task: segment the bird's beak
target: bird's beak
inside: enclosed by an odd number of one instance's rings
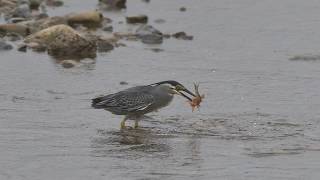
[[[196,95],[187,89],[183,89],[185,90],[177,91],[177,95],[178,94],[184,97],[190,101],[192,101],[192,99],[188,96],[181,91],[183,91],[194,97],[196,97]]]

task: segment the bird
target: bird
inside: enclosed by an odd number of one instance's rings
[[[111,94],[100,96],[92,99],[92,103],[91,106],[95,109],[103,109],[108,111],[116,115],[124,115],[124,119],[120,122],[120,129],[126,129],[125,122],[129,119],[135,120],[134,128],[139,128],[139,121],[145,114],[159,110],[161,108],[168,106],[173,99],[174,95],[179,95],[191,101],[193,100],[190,97],[183,93],[184,92],[196,98],[196,95],[190,91],[184,86],[180,83],[176,81],[172,80],[167,80],[147,85],[137,86],[133,87]]]

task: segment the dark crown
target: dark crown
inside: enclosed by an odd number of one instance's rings
[[[157,83],[153,83],[156,85],[167,84],[169,84],[173,86],[181,85],[182,86],[179,82],[171,80],[166,80],[168,81],[162,81]]]

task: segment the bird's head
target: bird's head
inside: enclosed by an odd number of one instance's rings
[[[151,85],[157,85],[155,86],[161,85],[166,86],[168,90],[168,94],[169,93],[174,95],[175,94],[182,96],[187,99],[191,101],[193,100],[188,96],[185,94],[184,93],[184,92],[194,97],[197,96],[182,85],[182,84],[176,81],[170,80],[168,81],[162,81]]]

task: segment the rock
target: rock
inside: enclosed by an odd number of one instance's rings
[[[113,32],[113,28],[110,24],[110,26],[106,26],[101,29],[104,31],[109,32]]]
[[[23,25],[29,28],[31,33],[34,33],[44,29],[48,28],[52,26],[64,24],[65,26],[67,23],[67,21],[65,17],[64,17],[54,16],[56,17],[52,17],[36,20],[25,21],[20,23],[19,24],[19,25]]]
[[[45,13],[40,13],[34,16],[35,20],[46,19],[44,18],[49,18],[49,15]]]
[[[157,19],[153,21],[158,24],[162,24],[166,22],[165,21],[164,19]]]
[[[27,26],[18,24],[0,24],[0,32],[4,34],[11,33],[16,33],[20,35],[25,36],[30,34],[30,30]]]
[[[0,12],[7,16],[10,16],[10,12],[11,14],[17,6],[17,1],[15,0],[0,0]]]
[[[29,7],[29,4],[26,2],[22,2],[14,11],[12,14],[12,17],[18,17],[27,18],[31,17],[31,11]]]
[[[3,0],[1,1],[0,2],[0,7],[4,7],[9,6],[11,7],[16,6],[17,2],[16,0]]]
[[[122,32],[116,32],[112,34],[118,39],[122,39],[125,38],[127,40],[138,40],[137,37],[137,35],[132,33]]]
[[[18,17],[16,18],[12,18],[8,21],[11,23],[18,23],[23,21],[27,21],[25,20],[27,19]]]
[[[17,48],[18,51],[23,52],[27,52],[27,45],[24,43],[20,44],[19,44]]]
[[[56,7],[60,7],[64,5],[64,2],[59,0],[46,0],[46,5],[49,6]]]
[[[162,33],[161,32],[150,25],[142,25],[136,30],[136,34],[139,39],[141,39],[142,42],[146,44],[161,44],[163,41]]]
[[[163,34],[163,36],[162,34],[163,38],[168,39],[172,36],[169,34]]]
[[[155,48],[151,48],[150,50],[157,53],[159,52],[163,52],[164,50],[165,49]]]
[[[66,18],[57,16],[53,17],[51,17],[39,20],[38,21],[39,25],[39,29],[42,29],[40,30],[48,28],[52,26],[64,24],[65,26],[67,23],[67,22]]]
[[[30,3],[29,6],[31,10],[38,10],[40,5],[42,1],[43,0],[29,0]]]
[[[129,24],[134,24],[139,23],[146,24],[148,21],[148,17],[145,15],[139,15],[137,16],[132,16],[126,17],[126,22]]]
[[[22,40],[22,38],[19,34],[15,33],[7,33],[5,37],[4,38],[8,41],[17,41]]]
[[[108,52],[114,49],[114,47],[112,43],[108,41],[99,40],[98,42],[97,40],[97,44],[98,52]]]
[[[193,40],[193,36],[189,35],[188,35],[184,32],[178,32],[172,35],[172,36],[177,39],[188,40]]]
[[[82,24],[82,25],[91,27],[92,26],[101,26],[101,24],[103,20],[103,15],[100,13],[96,11],[87,11],[89,12],[74,13],[67,15],[67,20],[68,24],[72,26],[78,24]]]
[[[61,67],[68,68],[72,68],[78,65],[79,63],[77,61],[73,60],[64,60],[59,63],[63,66]]]
[[[320,55],[305,54],[303,55],[297,55],[290,58],[289,59],[289,60],[294,61],[313,61],[320,60]]]
[[[107,52],[113,50],[116,45],[118,40],[120,40],[117,37],[112,34],[106,34],[102,36],[91,34],[86,34],[86,38],[92,41],[92,42],[96,42],[97,46],[98,53],[99,52]]]
[[[104,5],[105,6],[104,9],[125,9],[126,7],[126,0],[99,0],[100,4],[100,5]]]
[[[28,44],[35,42],[43,46],[47,47],[48,50],[48,54],[53,56],[57,58],[62,57],[84,58],[88,57],[93,59],[96,55],[96,48],[97,50],[96,44],[88,40],[73,29],[69,26],[65,25],[56,25],[40,31],[27,37],[24,42]]]
[[[5,51],[13,49],[13,46],[9,44],[5,41],[0,39],[0,51]]]
[[[32,49],[34,51],[38,52],[42,52],[46,51],[46,46],[45,46],[42,44],[36,42],[32,42],[30,43],[22,43],[18,44],[18,46],[17,50],[21,52],[26,52],[28,48]]]
[[[46,51],[47,47],[43,44],[42,44],[35,42],[30,42],[32,43],[28,43],[27,46],[27,47],[32,49],[33,50],[37,52],[42,52]]]
[[[129,83],[125,81],[122,81],[118,84],[123,85],[128,85]]]
[[[179,11],[184,12],[187,10],[186,7],[181,7],[180,6]]]

